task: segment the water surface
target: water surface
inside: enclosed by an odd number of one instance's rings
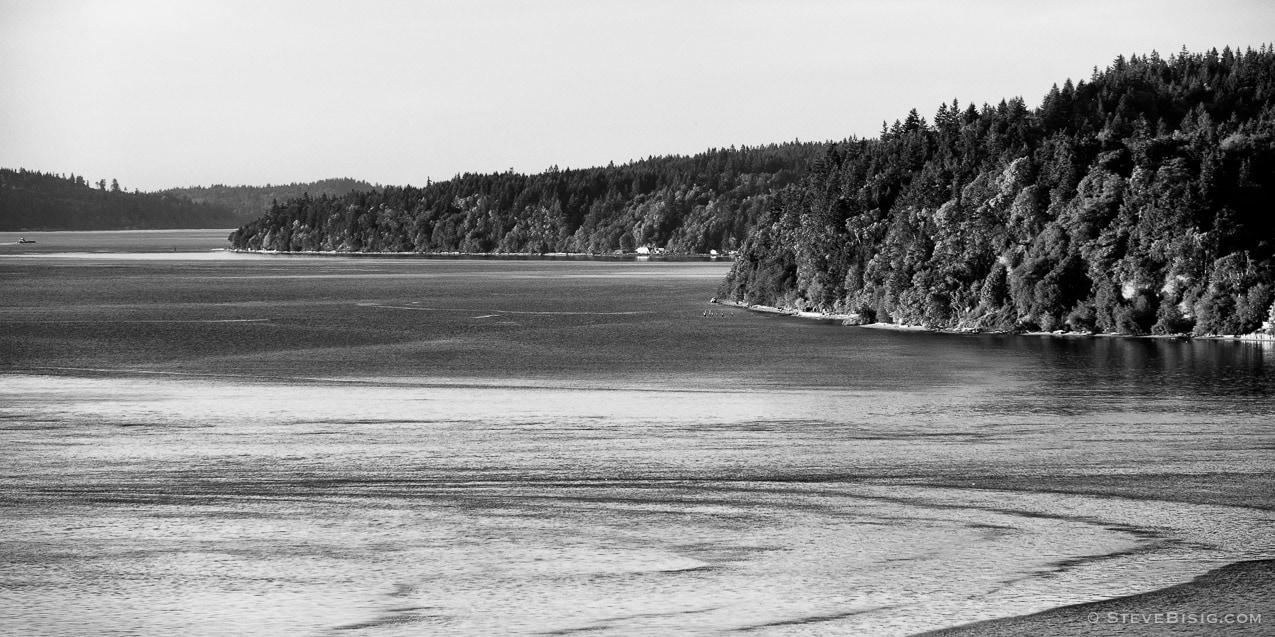
[[[101,232],[67,240],[117,252],[51,248],[43,258],[0,253],[0,493],[0,624],[27,634],[439,634],[902,634],[1159,588],[1235,560],[1271,557],[1272,353],[1258,345],[1232,342],[963,336],[883,332],[706,305],[727,266],[717,263],[284,258],[218,253],[136,254]]]

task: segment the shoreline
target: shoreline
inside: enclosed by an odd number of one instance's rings
[[[713,297],[708,303],[763,313],[776,314],[800,318],[829,321],[840,321],[844,326],[881,330],[962,335],[1007,335],[1075,338],[1124,338],[1178,340],[1208,340],[1275,344],[1275,335],[1260,332],[1240,335],[1216,335],[1198,336],[1186,333],[1163,335],[1139,335],[1087,332],[1057,331],[1031,331],[1017,332],[1010,330],[990,330],[975,328],[934,328],[915,325],[874,322],[870,323],[862,322],[862,317],[856,314],[839,314],[803,311],[739,302]]]
[[[1275,559],[1259,559],[1232,563],[1209,571],[1187,582],[1133,595],[1058,607],[1035,613],[980,621],[916,634],[914,637],[1007,637],[1013,635],[1087,636],[1107,634],[1134,635],[1270,634],[1275,620],[1270,614],[1275,607]]]

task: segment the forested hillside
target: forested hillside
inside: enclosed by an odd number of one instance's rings
[[[25,170],[0,169],[0,231],[42,230],[98,230],[203,228],[234,227],[243,219],[222,206],[194,202],[187,198],[173,195],[126,192],[113,179],[109,189],[104,179],[92,185],[81,176],[65,176]]]
[[[550,170],[540,174],[468,174],[422,187],[388,187],[370,192],[351,192],[341,196],[306,196],[277,203],[267,214],[232,233],[231,241],[235,248],[289,251],[373,251],[543,253],[558,252],[591,253],[631,252],[641,247],[678,253],[702,253],[734,249],[762,213],[772,207],[774,191],[798,180],[812,158],[822,153],[822,145],[793,142],[787,144],[714,150],[693,156],[658,157],[605,168]]]
[[[800,183],[784,191],[749,235],[720,294],[737,301],[798,309],[858,314],[861,319],[948,328],[1093,331],[1132,334],[1242,334],[1259,329],[1275,307],[1275,48],[1121,58],[1087,80],[1055,87],[1034,110],[1017,97],[992,106],[943,104],[930,122],[915,112],[883,129],[879,139],[851,140],[831,146]]]
[[[184,197],[199,203],[209,203],[228,209],[241,218],[237,225],[249,219],[258,217],[268,212],[274,202],[297,198],[307,193],[311,197],[344,195],[352,191],[371,191],[375,186],[364,181],[347,178],[334,178],[305,183],[295,183],[260,186],[230,186],[219,184],[205,187],[201,186],[165,189],[159,193]]]

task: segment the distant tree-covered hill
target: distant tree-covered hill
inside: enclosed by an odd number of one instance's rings
[[[353,191],[370,191],[374,189],[373,185],[364,181],[347,178],[333,178],[306,183],[292,183],[284,185],[249,186],[230,186],[219,184],[205,187],[201,186],[165,189],[160,194],[182,196],[196,202],[214,204],[230,210],[241,218],[237,225],[249,219],[258,217],[268,212],[274,202],[298,198],[306,194],[312,197],[329,196],[341,196]]]
[[[541,253],[556,252],[592,253],[631,252],[641,247],[680,253],[702,253],[735,248],[758,217],[772,206],[774,191],[795,182],[822,151],[822,144],[795,143],[712,150],[698,155],[654,157],[618,166],[582,169],[552,169],[540,174],[467,174],[421,187],[388,187],[369,192],[350,192],[341,196],[304,196],[280,202],[261,218],[249,223],[230,235],[235,248],[289,251],[373,251]]]
[[[1071,330],[1135,334],[1240,334],[1258,330],[1275,308],[1275,48],[1253,50],[1122,57],[1087,80],[1056,87],[1032,110],[1019,97],[991,106],[943,104],[930,122],[915,112],[883,129],[879,139],[853,140],[830,146],[800,183],[785,190],[748,235],[721,293],[732,300],[789,308],[860,314],[863,319],[950,328]]]
[[[214,228],[236,227],[243,219],[224,207],[206,203],[198,203],[181,196],[123,191],[115,181],[108,187],[105,180],[90,185],[82,176],[64,176],[21,169],[0,169],[0,230],[9,231],[37,230],[96,230],[141,229]]]

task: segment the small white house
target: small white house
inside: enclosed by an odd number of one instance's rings
[[[641,246],[636,248],[636,253],[640,255],[647,255],[651,252],[649,247],[645,246]]]

